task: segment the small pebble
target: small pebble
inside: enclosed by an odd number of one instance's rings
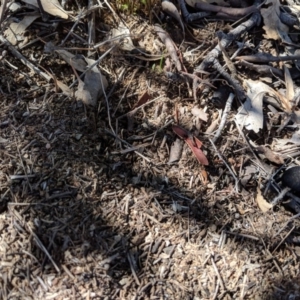
[[[286,170],[283,175],[282,177],[282,181],[283,185],[292,189],[292,190],[296,192],[300,192],[300,166],[295,166],[297,167],[292,167]]]

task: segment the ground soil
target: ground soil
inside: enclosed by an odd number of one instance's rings
[[[27,44],[13,46],[30,61],[53,78],[49,82],[28,68],[2,43],[3,56],[0,65],[1,78],[0,123],[0,299],[300,299],[299,246],[300,224],[295,215],[298,211],[284,205],[290,199],[286,198],[264,213],[256,201],[258,190],[264,192],[270,179],[259,166],[266,168],[280,187],[280,180],[273,174],[282,166],[253,153],[246,140],[251,138],[258,145],[271,146],[274,139],[290,137],[294,129],[288,128],[276,131],[285,117],[279,114],[279,123],[272,123],[265,105],[264,112],[266,118],[264,130],[257,134],[243,129],[244,136],[237,130],[234,120],[239,102],[235,100],[224,129],[214,148],[209,141],[217,127],[210,134],[207,128],[219,123],[220,107],[212,102],[213,88],[203,84],[194,96],[192,83],[169,80],[164,71],[167,52],[153,29],[161,13],[160,1],[153,3],[153,9],[139,4],[134,12],[129,12],[112,0],[111,5],[116,15],[105,5],[95,13],[96,43],[104,42],[112,28],[116,28],[121,19],[131,30],[133,45],[151,55],[142,56],[139,51],[125,51],[118,41],[113,49],[98,65],[109,84],[95,107],[87,106],[73,95],[66,96],[54,81],[58,81],[70,86],[76,79],[74,69],[56,53],[44,53],[45,43],[50,41],[57,46],[72,32],[63,47],[72,53],[87,56],[87,17],[81,18],[73,32],[72,27],[76,20],[53,22],[54,16],[34,21],[26,31]],[[216,21],[205,21],[186,27],[185,40],[179,23],[169,18],[160,21],[179,49],[186,69],[190,74],[216,44],[215,32],[219,30],[230,31],[234,22]],[[178,138],[171,128],[176,122],[204,143],[202,149],[209,162],[208,166],[200,165],[188,145]],[[240,39],[272,54],[277,42],[263,38],[264,30],[260,26],[254,28]],[[213,69],[209,75],[203,74],[203,78],[216,87],[225,82]],[[169,163],[170,152],[176,139],[182,149],[179,160]],[[95,61],[113,45],[107,43],[90,52]],[[261,79],[260,75],[239,66],[238,72],[242,78]],[[278,192],[271,189],[264,196],[270,203]],[[239,187],[224,162],[229,165],[243,185]],[[206,116],[206,122],[195,114],[195,108]],[[284,157],[285,166],[298,160]],[[79,15],[79,8],[72,5],[73,16]],[[226,50],[231,54],[237,49],[234,44]],[[139,107],[138,102],[143,96],[147,103]],[[279,79],[272,77],[269,85]],[[21,12],[29,12],[25,6]]]

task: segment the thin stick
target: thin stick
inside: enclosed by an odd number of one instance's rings
[[[300,213],[299,213],[295,215],[288,220],[285,224],[273,237],[274,237],[284,230],[285,227],[293,220],[299,217],[300,217]]]
[[[68,31],[68,33],[61,43],[60,46],[61,48],[64,45],[67,40],[78,24],[80,20],[82,17],[83,10],[82,9],[79,13],[79,14],[76,21],[74,23],[71,29],[71,30]]]
[[[88,47],[90,48],[95,41],[95,11],[92,11],[90,15],[87,17],[89,18],[88,25]],[[89,10],[93,7],[94,1],[95,0],[89,0],[88,3],[88,10]],[[92,53],[89,49],[88,54],[89,58],[92,54]]]
[[[295,224],[291,229],[284,237],[272,252],[272,254],[275,252],[291,233],[295,228]]]
[[[118,140],[125,144],[131,148],[133,148],[133,146],[131,144],[117,136],[115,133],[107,129],[105,129],[105,133],[106,132],[111,135]],[[137,151],[134,151],[135,153],[144,159],[148,162],[150,162],[150,159],[149,159]]]
[[[127,258],[129,262],[131,271],[132,271],[133,276],[137,284],[140,286],[141,284],[138,277],[137,276],[136,271],[135,273],[135,269],[133,264],[133,260],[130,251],[127,255]]]
[[[86,72],[90,70],[95,66],[103,59],[107,56],[106,55],[112,51],[116,45],[114,45],[109,49],[99,58],[84,71],[79,77],[82,78]],[[69,86],[70,90],[78,81],[77,79]],[[102,77],[103,76],[99,77],[102,78]]]
[[[225,289],[221,276],[215,263],[213,257],[211,257],[211,262],[213,266],[215,272],[218,278],[218,280],[221,286],[222,290],[226,290]]]
[[[271,203],[274,206],[278,204],[283,198],[291,189],[288,187],[284,188],[278,195],[278,196],[275,197]]]
[[[28,67],[36,73],[45,79],[49,82],[52,78],[52,77],[43,72],[29,61],[19,52],[10,44],[10,42],[1,35],[0,36],[0,41],[5,44],[5,45],[13,55],[21,61],[24,65]]]
[[[239,180],[234,173],[231,168],[222,156],[221,154],[216,147],[214,143],[210,138],[209,140],[213,147],[216,152],[221,160],[222,160],[225,165],[235,180],[235,188],[238,188],[239,184]]]
[[[215,143],[221,134],[222,131],[225,125],[227,118],[229,112],[230,112],[233,100],[235,96],[233,93],[230,93],[230,94],[227,100],[223,113],[221,121],[218,129],[213,139],[211,140]]]

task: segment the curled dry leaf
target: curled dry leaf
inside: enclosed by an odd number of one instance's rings
[[[247,99],[244,104],[244,105],[239,108],[239,114],[237,114],[236,119],[240,126],[245,126],[247,130],[252,130],[257,133],[262,129],[263,125],[263,112],[262,108],[264,95],[268,94],[276,99],[279,105],[287,112],[291,112],[291,104],[286,97],[276,91],[261,81],[245,80],[245,85],[246,83],[248,89],[247,94]]]
[[[164,0],[161,5],[164,12],[165,12],[171,16],[179,22],[183,32],[183,34],[185,34],[185,30],[184,25],[182,21],[181,17],[178,11],[178,10],[174,4],[168,0]]]
[[[68,96],[72,96],[72,90],[65,84],[61,81],[57,80],[56,81],[57,86],[61,89],[64,95]]]
[[[257,203],[259,208],[260,208],[262,212],[267,212],[269,210],[273,207],[273,205],[267,202],[262,195],[260,190],[258,186],[257,189],[256,201]]]
[[[76,92],[75,91],[75,96],[77,100],[80,100],[86,105],[95,107],[97,103],[92,97],[90,92],[86,89],[85,84],[82,80],[79,79],[78,82],[78,88]]]
[[[61,58],[65,60],[68,64],[72,65],[75,69],[81,72],[87,71],[86,70],[87,64],[83,56],[81,55],[75,55],[68,51],[61,49],[55,49],[54,47],[55,52],[58,53]],[[48,42],[47,48],[51,49],[51,47]]]
[[[247,95],[247,99],[244,104],[239,108],[239,112],[236,117],[237,122],[241,126],[245,126],[246,129],[251,130],[257,133],[263,128],[263,98],[265,91],[258,88],[260,83],[256,83],[246,79],[246,83],[248,88]]]
[[[291,76],[291,74],[289,70],[285,64],[284,67],[285,82],[286,86],[286,97],[288,101],[293,101],[295,96],[294,85],[293,80]]]

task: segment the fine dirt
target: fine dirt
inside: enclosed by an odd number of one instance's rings
[[[270,187],[264,197],[269,204],[281,191],[280,175],[287,166],[299,164],[297,156],[276,152],[283,160],[283,164],[278,164],[255,152],[247,142],[250,138],[257,145],[270,147],[275,139],[290,138],[296,129],[292,125],[276,130],[286,121],[283,109],[273,116],[264,103],[264,129],[258,134],[242,128],[243,136],[234,122],[240,102],[235,99],[221,135],[212,147],[210,141],[220,122],[221,107],[211,100],[215,87],[227,84],[214,69],[200,76],[210,84],[200,84],[196,96],[191,82],[180,82],[167,78],[164,68],[167,63],[168,52],[152,27],[161,12],[161,2],[153,2],[151,7],[137,3],[132,12],[124,11],[125,3],[110,1],[111,9],[105,4],[95,10],[95,45],[113,37],[107,34],[122,22],[129,28],[134,46],[147,54],[125,48],[118,39],[114,48],[97,64],[108,82],[108,86],[93,108],[77,100],[74,94],[78,88],[76,82],[69,97],[57,86],[62,83],[69,87],[77,78],[71,66],[57,52],[47,53],[44,49],[49,41],[58,46],[71,32],[62,49],[96,60],[115,44],[108,42],[91,51],[87,48],[89,16],[80,17],[80,7],[70,2],[67,7],[75,18],[63,21],[52,16],[36,19],[26,30],[23,41],[12,46],[52,79],[48,81],[22,63],[4,42],[1,46],[3,56],[0,63],[1,80],[0,119],[0,299],[300,299],[299,247],[300,225],[297,207],[287,205],[291,198],[285,197],[264,213],[258,206],[256,193],[266,191],[269,181],[276,182],[279,191]],[[162,26],[179,48],[184,66],[190,74],[217,44],[216,31],[230,32],[233,22],[221,20],[205,20],[185,27],[185,39],[180,25],[175,19],[161,19]],[[252,54],[253,49],[274,54],[278,42],[264,38],[262,26],[255,26],[239,40],[251,43],[255,46],[244,54]],[[172,124],[178,124],[203,142],[202,149],[209,162],[208,166],[200,165],[191,149],[172,131]],[[277,88],[285,87],[284,81],[274,76],[267,77],[239,65],[237,70],[241,79],[264,80]],[[182,151],[179,159],[170,164],[169,159],[174,142]],[[23,6],[15,16],[19,18],[32,10]],[[231,56],[238,47],[234,44],[226,50]],[[225,163],[229,166],[242,185],[238,185]],[[7,23],[2,21],[3,36]],[[293,154],[300,150],[296,144]],[[88,4],[78,1],[83,8]],[[6,18],[13,14],[7,11]]]

